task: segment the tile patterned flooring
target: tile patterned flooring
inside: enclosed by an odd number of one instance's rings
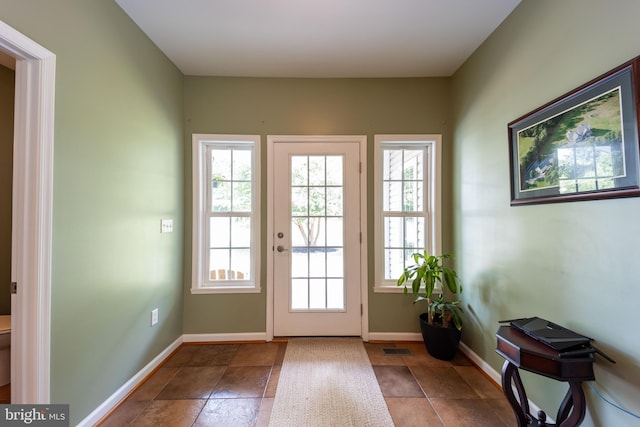
[[[182,345],[162,366],[100,423],[100,427],[121,426],[225,426],[246,426],[267,427],[286,347],[286,342],[217,344]],[[429,426],[459,427],[510,426],[515,425],[515,417],[500,389],[466,358],[461,354],[449,362],[432,358],[426,351],[422,342],[364,343],[392,418],[396,427]],[[394,348],[410,349],[412,355],[387,355],[382,348]]]

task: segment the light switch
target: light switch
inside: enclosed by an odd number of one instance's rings
[[[173,230],[173,220],[171,219],[162,219],[161,222],[161,233],[171,233]]]

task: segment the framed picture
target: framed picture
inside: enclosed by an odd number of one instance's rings
[[[517,205],[640,196],[638,121],[639,117],[640,61],[638,57],[597,78],[526,115],[508,124],[511,183],[511,206]]]

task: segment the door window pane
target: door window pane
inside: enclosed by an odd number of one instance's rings
[[[304,278],[309,277],[309,255],[306,249],[294,248],[293,247],[291,255],[291,275],[293,278],[304,277]]]
[[[294,156],[291,160],[291,183],[293,186],[308,185],[308,160],[307,156]]]
[[[344,284],[342,279],[327,279],[327,309],[342,310],[344,309]]]
[[[307,247],[307,239],[309,223],[308,218],[304,217],[298,217],[292,218],[291,231],[291,243],[292,247]]]
[[[327,246],[331,246],[336,247],[343,246],[343,235],[344,231],[343,226],[343,220],[342,216],[337,218],[326,218],[326,242]]]
[[[309,245],[312,247],[322,247],[326,245],[326,218],[322,217],[309,218],[310,230],[310,240]]]
[[[326,248],[310,248],[309,258],[310,262],[309,277],[326,277]]]
[[[325,177],[325,156],[309,156],[309,185],[314,186],[324,186],[326,182]]]
[[[292,194],[291,201],[291,213],[293,217],[305,216],[308,215],[308,187],[295,187],[291,189]]]
[[[324,216],[326,212],[326,208],[325,187],[309,187],[309,192],[308,209],[309,215],[314,216]]]
[[[309,308],[308,299],[308,279],[291,279],[291,309],[296,310],[303,310]]]
[[[310,286],[309,299],[309,309],[326,309],[326,279],[322,279],[310,279],[309,282]]]
[[[326,211],[327,216],[343,216],[343,187],[328,187],[326,190],[326,198],[327,202]]]
[[[343,261],[344,257],[344,253],[343,248],[328,248],[326,253],[327,259],[327,271],[326,273],[327,277],[344,277],[344,265]]]
[[[334,185],[339,186],[343,186],[343,156],[326,156],[326,177],[327,185],[332,186]]]
[[[342,247],[344,238],[344,222],[342,217],[344,209],[343,191],[343,156],[292,156],[291,161],[291,213],[292,217],[291,232],[291,278],[291,293],[297,295],[291,299],[291,308],[296,310],[309,309],[317,310],[334,309],[344,309],[344,291],[343,287],[344,265],[344,252]],[[303,295],[309,300],[302,304]],[[329,282],[332,286],[329,295]],[[305,285],[306,291],[300,290]]]

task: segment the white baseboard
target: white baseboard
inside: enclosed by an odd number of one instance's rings
[[[478,367],[497,384],[501,386],[501,374],[494,369],[479,356],[474,352],[467,346],[462,342],[460,344],[460,350]]]
[[[460,345],[460,349],[474,364],[499,385],[501,386],[502,382],[502,378],[501,373],[499,373],[494,369],[467,346],[461,342]],[[542,409],[529,399],[528,398],[529,407],[532,414],[536,414]],[[551,417],[547,416],[547,423],[555,423],[555,420]],[[517,391],[516,394],[517,397]]]
[[[477,354],[462,342],[460,344],[460,350],[480,369],[496,383],[500,386],[502,383],[501,374],[493,368]],[[396,332],[398,333],[369,332],[369,341],[423,341],[422,333]],[[536,414],[541,408],[529,399],[528,400],[530,409],[533,414]],[[549,423],[553,423],[556,421],[550,417],[546,417]]]
[[[420,333],[402,332],[393,332],[389,333],[385,332],[369,332],[368,337],[369,341],[423,341],[422,335]]]
[[[234,333],[212,334],[185,334],[182,336],[183,342],[187,343],[210,342],[227,342],[242,341],[246,342],[251,341],[266,341],[267,336],[265,332],[256,332],[254,333]]]
[[[130,379],[90,414],[77,425],[80,427],[89,427],[96,423],[110,411],[135,388],[174,351],[183,343],[212,342],[237,341],[265,341],[266,337],[266,333],[259,333],[215,334],[184,334],[177,339]]]
[[[217,334],[185,334],[177,339],[130,379],[90,414],[77,425],[81,427],[89,427],[95,424],[110,411],[137,386],[173,352],[183,343],[217,342],[252,341],[266,341],[266,333],[261,332],[253,333]],[[421,333],[401,332],[369,332],[368,337],[370,341],[422,341]],[[501,384],[501,375],[461,341],[460,348],[463,353],[487,375],[499,385]],[[529,405],[532,412],[536,413],[541,409],[529,399]],[[554,419],[548,418],[549,422],[553,423]]]
[[[124,398],[141,383],[141,382],[182,344],[183,340],[181,336],[172,343],[130,379],[76,426],[87,427],[92,426],[108,413]]]

